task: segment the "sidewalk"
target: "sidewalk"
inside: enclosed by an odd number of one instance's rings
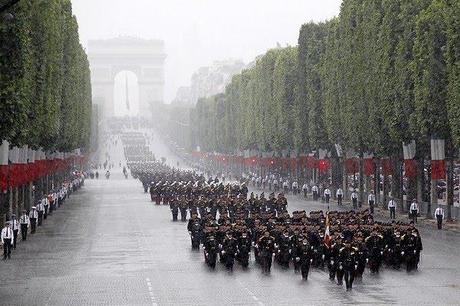
[[[384,209],[381,204],[380,206],[374,208],[374,217],[379,221],[387,222],[391,222],[391,219],[389,217],[389,212],[386,208]],[[437,230],[437,224],[436,219],[428,219],[424,216],[420,216],[422,217],[418,217],[418,223],[415,225],[419,227],[422,226],[428,228],[428,229]],[[338,207],[336,199],[331,199],[329,206],[329,210],[335,210],[339,211],[352,210],[353,208],[351,202],[347,201],[343,201],[343,205]],[[313,201],[312,194],[308,194],[308,198],[306,199],[300,194],[295,196],[291,194],[286,195],[288,203],[294,201],[300,201],[311,202],[321,204],[326,204],[321,200],[317,201]],[[454,232],[460,233],[460,224],[457,219],[449,222],[445,220],[443,222],[443,229],[441,230],[446,230]],[[406,222],[410,222],[410,220],[407,213],[400,213],[396,212],[396,221]],[[250,188],[250,192],[261,193],[263,190],[266,194],[273,191],[264,190],[255,188],[251,186]],[[358,209],[365,209],[369,207],[366,205]]]

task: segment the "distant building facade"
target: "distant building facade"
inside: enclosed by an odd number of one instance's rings
[[[226,86],[230,83],[233,76],[241,72],[245,68],[245,64],[241,60],[237,60],[229,59],[231,60],[215,61],[212,66],[199,68],[192,76],[191,81],[191,87],[180,87],[177,91],[175,99],[172,102],[173,105],[182,106],[194,106],[197,102],[199,98],[207,97],[224,92]]]

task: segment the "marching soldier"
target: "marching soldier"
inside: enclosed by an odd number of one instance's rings
[[[183,197],[179,200],[179,206],[181,217],[181,221],[184,222],[187,220],[187,212],[188,204],[186,198],[185,200],[185,196],[181,196]]]
[[[344,277],[347,291],[351,290],[353,284],[355,273],[358,263],[356,256],[357,252],[357,248],[351,247],[350,241],[346,241],[343,248],[339,252],[340,263],[343,268],[344,273]]]
[[[25,241],[27,237],[27,234],[28,228],[30,224],[30,220],[26,210],[23,210],[20,218],[20,222],[21,230],[22,240]]]

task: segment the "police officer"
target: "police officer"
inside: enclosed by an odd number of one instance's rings
[[[44,204],[42,199],[38,204],[37,203],[36,209],[38,213],[38,221],[37,225],[39,226],[43,225],[42,224],[44,213]]]
[[[442,224],[444,217],[444,212],[443,208],[439,205],[435,211],[435,216],[437,220],[437,224],[438,230],[441,230],[442,228]]]
[[[313,200],[317,201],[318,199],[319,193],[319,189],[317,185],[316,184],[312,187],[313,199]]]
[[[416,200],[417,199],[413,199],[413,200],[410,206],[410,216],[412,220],[416,223],[417,223],[417,217],[419,210],[418,204]]]
[[[389,202],[388,203],[388,208],[390,212],[390,219],[395,219],[396,202],[393,198],[394,197],[391,197]]]
[[[356,191],[357,190],[354,190],[351,195],[351,199],[353,206],[354,209],[357,209],[358,207],[358,195]]]
[[[343,195],[343,190],[339,187],[336,192],[337,201],[338,205],[342,205]]]
[[[20,223],[21,230],[22,240],[25,241],[27,237],[27,234],[28,228],[30,224],[30,220],[26,210],[23,210],[19,221]]]
[[[34,234],[36,230],[37,222],[37,218],[38,220],[39,215],[38,211],[37,211],[35,206],[32,206],[32,210],[30,211],[29,216],[31,228],[31,234]]]
[[[371,190],[368,196],[368,203],[371,215],[372,214],[374,214],[375,197],[373,190]]]
[[[16,245],[17,237],[19,229],[19,223],[17,219],[15,214],[13,214],[10,223],[11,230],[13,231],[13,249],[16,249]]]
[[[331,196],[331,192],[329,188],[327,186],[324,191],[324,195],[325,201],[328,205],[329,204],[330,196]]]
[[[304,193],[304,198],[307,198],[308,188],[309,188],[307,183],[305,182],[302,187],[303,195]]]
[[[1,234],[1,241],[3,245],[4,251],[4,255],[3,259],[6,260],[7,258],[10,259],[11,252],[11,248],[13,245],[14,240],[13,233],[13,232],[10,227],[10,222],[6,222],[5,227],[2,229]]]

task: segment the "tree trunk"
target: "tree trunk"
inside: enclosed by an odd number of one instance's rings
[[[404,202],[402,188],[402,172],[401,163],[398,159],[397,157],[393,157],[392,162],[393,160],[394,171],[392,177],[391,189],[392,197],[397,200],[398,207],[398,211],[403,212],[404,212]]]
[[[425,159],[421,158],[417,160],[416,161],[417,170],[416,183],[416,194],[417,202],[421,204],[424,200],[423,194],[424,192],[423,184],[424,186],[424,160]]]
[[[344,199],[348,199],[349,198],[348,191],[348,176],[346,168],[345,158],[343,158],[342,165],[342,183],[344,196]]]
[[[384,209],[386,209],[388,201],[388,189],[387,182],[388,178],[384,173],[383,177],[382,186],[382,204]]]
[[[452,210],[454,199],[454,174],[453,176],[454,168],[454,159],[451,154],[450,154],[447,159],[447,212],[447,221],[451,221],[452,219]]]
[[[359,207],[361,207],[364,201],[364,160],[361,152],[359,159],[359,196],[358,203]]]
[[[380,161],[377,159],[376,159],[374,164],[374,184],[373,189],[375,197],[375,201],[374,206],[377,207],[379,202],[380,202]]]
[[[437,180],[435,179],[431,179],[431,198],[427,205],[426,218],[428,219],[432,218],[431,213],[432,206],[436,206],[438,202],[437,189]]]

